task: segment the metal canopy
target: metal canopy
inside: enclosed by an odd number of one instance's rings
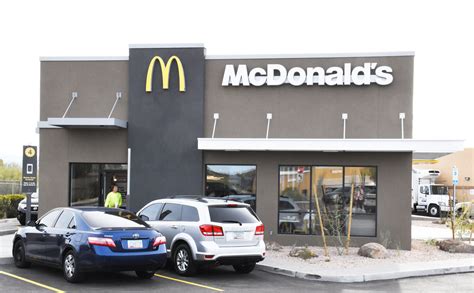
[[[334,152],[408,152],[428,154],[450,153],[463,150],[463,146],[464,140],[429,140],[407,139],[284,139],[246,138],[198,138],[198,150],[244,151],[311,151]]]
[[[127,129],[127,121],[115,118],[47,118],[47,125],[65,128],[101,128],[122,129]],[[46,127],[40,127],[41,128],[48,128]]]

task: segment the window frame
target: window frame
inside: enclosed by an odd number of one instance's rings
[[[203,193],[204,197],[206,197],[206,193],[207,175],[208,166],[251,166],[255,167],[255,211],[253,212],[257,212],[258,207],[257,206],[258,186],[258,164],[252,163],[206,163],[208,164],[204,164],[204,172],[203,177],[204,175],[203,184]]]
[[[307,164],[278,164],[277,168],[278,180],[278,192],[277,194],[278,198],[276,202],[277,214],[277,235],[289,235],[312,236],[317,236],[321,237],[320,235],[316,235],[312,229],[312,222],[313,220],[312,213],[317,214],[316,210],[311,210],[314,201],[313,198],[313,167],[341,167],[343,172],[342,177],[342,188],[346,187],[345,186],[346,180],[345,181],[346,168],[375,168],[375,174],[374,179],[377,192],[376,195],[376,202],[375,213],[371,214],[375,216],[375,234],[370,236],[366,235],[359,235],[351,233],[351,237],[364,238],[376,238],[378,234],[379,195],[378,169],[379,169],[377,165],[373,165],[367,164],[368,165],[354,164],[313,164],[315,165]],[[280,191],[281,183],[281,178],[280,171],[281,167],[310,167],[310,188],[309,192],[310,202],[310,210],[307,212],[310,214],[309,221],[309,234],[287,233],[281,233],[279,225],[280,221],[280,216],[279,203],[281,195],[281,189]],[[329,235],[324,235],[329,237],[333,237],[335,236]]]

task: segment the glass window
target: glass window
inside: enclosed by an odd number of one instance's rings
[[[345,193],[345,188],[343,188],[343,168],[336,166],[318,166],[312,168],[313,176],[313,187],[314,193],[313,195],[318,202],[314,201],[313,207],[314,211],[313,232],[318,235],[321,235],[321,225],[319,219],[319,215],[321,215],[323,229],[325,234],[334,235],[338,235],[345,232],[346,226],[347,204],[348,200]]]
[[[100,187],[100,168],[99,164],[71,164],[71,206],[99,206],[99,197],[101,192]]]
[[[322,231],[327,235],[336,236],[347,235],[349,224],[349,215],[352,215],[351,224],[351,236],[376,236],[377,182],[377,167],[311,166],[281,166],[279,178],[279,233],[288,234],[313,234],[320,235]]]
[[[112,185],[116,185],[123,198],[123,207],[126,202],[127,172],[126,174],[127,164],[108,164],[86,163],[72,163],[70,166],[70,206],[103,206],[106,196],[112,189]]]
[[[198,222],[199,220],[198,210],[194,207],[183,205],[182,208],[182,212],[181,221],[187,221],[194,222]]]
[[[207,196],[227,198],[233,200],[250,204],[252,209],[256,210],[256,165],[206,165],[206,171],[205,194]]]
[[[160,211],[163,205],[162,203],[157,203],[149,206],[142,211],[139,216],[146,216],[148,219],[148,221],[154,221],[158,219],[158,214]]]
[[[309,234],[310,232],[311,221],[310,210],[310,194],[311,168],[306,166],[280,166],[279,191],[279,233],[286,234]]]
[[[358,236],[376,236],[376,212],[377,202],[376,167],[345,167],[345,188],[346,196],[349,200],[349,204],[348,211],[352,206],[352,214],[351,235]],[[352,203],[350,200],[352,197]]]
[[[182,206],[178,204],[167,203],[163,208],[163,209],[160,215],[159,220],[166,221],[180,221],[181,219],[181,214]]]
[[[210,218],[212,222],[225,223],[255,223],[260,222],[256,216],[248,207],[242,206],[230,206],[226,205],[224,206],[209,206]]]
[[[53,227],[54,224],[58,216],[61,212],[63,210],[54,210],[52,211],[51,211],[41,218],[38,223],[42,226],[45,227]]]
[[[83,212],[83,216],[87,223],[93,228],[138,228],[149,227],[148,225],[134,214],[130,212],[123,210],[115,210],[111,211],[87,211]]]
[[[55,225],[56,228],[64,229],[68,228],[69,225],[74,216],[74,213],[68,210],[64,210],[63,212],[58,219]]]

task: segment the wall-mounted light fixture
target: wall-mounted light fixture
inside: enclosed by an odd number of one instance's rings
[[[217,123],[217,121],[219,118],[219,113],[214,113],[213,116],[214,121],[212,134],[212,138],[214,138],[215,134],[216,127]]]
[[[404,139],[404,125],[405,113],[399,113],[399,118],[401,122],[401,138]]]
[[[348,114],[346,113],[342,113],[343,125],[343,139],[346,139],[346,121],[348,118]]]
[[[266,117],[267,119],[267,124],[266,135],[266,139],[268,139],[269,135],[270,123],[272,119],[272,113],[267,113]]]

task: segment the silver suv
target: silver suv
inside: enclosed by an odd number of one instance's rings
[[[265,256],[264,231],[264,225],[248,204],[223,199],[195,197],[161,199],[151,202],[141,209],[137,214],[140,218],[156,229],[166,237],[166,244],[168,256],[177,273],[183,275],[193,275],[199,266],[206,265],[232,265],[237,273],[250,273],[255,267],[256,263],[263,260]]]

